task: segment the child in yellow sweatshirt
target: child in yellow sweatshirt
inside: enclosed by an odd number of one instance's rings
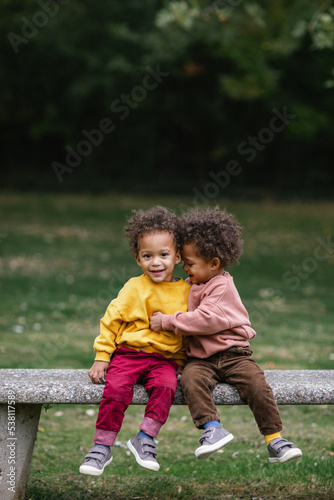
[[[174,314],[178,310],[187,311],[187,302],[190,285],[180,278],[173,277],[174,266],[181,261],[180,251],[181,241],[179,221],[176,215],[163,207],[157,206],[147,211],[137,211],[129,221],[125,231],[130,244],[131,251],[143,272],[141,276],[131,278],[123,287],[116,298],[111,301],[101,322],[100,335],[95,339],[94,347],[96,354],[95,361],[88,373],[93,383],[106,382],[97,420],[94,444],[79,469],[82,474],[101,475],[113,458],[110,450],[121,427],[125,411],[133,398],[133,387],[138,382],[143,384],[149,396],[143,421],[138,434],[127,443],[138,464],[147,469],[157,471],[160,467],[156,457],[157,453],[154,441],[162,425],[166,422],[170,408],[173,403],[177,386],[177,370],[184,365],[186,357],[186,344],[183,337],[177,336],[172,332],[163,330],[155,332],[150,329],[149,318],[157,309],[167,314]]]

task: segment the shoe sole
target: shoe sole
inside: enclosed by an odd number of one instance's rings
[[[294,459],[302,456],[302,453],[300,449],[296,448],[288,451],[281,457],[269,457],[269,462],[272,463],[284,463]]]
[[[113,457],[111,457],[104,465],[102,469],[97,469],[91,466],[85,465],[81,465],[79,469],[79,472],[82,474],[95,476],[99,476],[103,474],[105,467],[111,463],[113,459]]]
[[[158,463],[147,461],[142,460],[138,454],[137,450],[134,447],[131,442],[131,440],[127,441],[127,445],[129,449],[135,457],[136,460],[139,465],[148,470],[154,471],[158,471],[160,469],[160,465]]]
[[[211,445],[205,445],[201,446],[195,450],[195,454],[196,458],[201,459],[205,459],[212,455],[212,454],[220,449],[234,439],[234,437],[231,433],[219,441]]]

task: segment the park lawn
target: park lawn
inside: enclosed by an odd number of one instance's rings
[[[33,500],[52,499],[177,499],[255,498],[288,500],[295,499],[333,498],[333,461],[334,439],[332,424],[333,414],[331,407],[279,407],[286,428],[285,435],[299,445],[304,453],[303,458],[284,464],[270,464],[263,438],[259,434],[250,411],[247,406],[233,407],[219,407],[224,425],[234,434],[235,439],[221,451],[204,461],[197,460],[194,455],[201,432],[194,427],[186,407],[173,407],[168,420],[157,440],[158,459],[161,466],[159,473],[147,471],[137,465],[134,458],[125,447],[127,440],[137,433],[143,414],[142,406],[130,406],[126,414],[123,426],[113,451],[114,460],[101,477],[82,476],[78,472],[78,468],[92,442],[98,408],[91,406],[54,406],[42,415],[31,467],[27,496]]]
[[[93,359],[92,343],[99,330],[99,321],[109,303],[127,279],[140,273],[123,237],[123,226],[132,209],[162,204],[179,212],[194,205],[191,198],[144,198],[111,194],[98,196],[76,195],[2,193],[0,197],[1,228],[0,233],[0,309],[0,354],[2,367],[45,368],[89,368]],[[279,465],[269,464],[265,446],[247,406],[219,407],[223,423],[236,437],[221,453],[203,462],[195,459],[193,453],[198,445],[199,432],[194,428],[186,407],[173,407],[168,421],[160,433],[158,448],[161,469],[157,474],[141,469],[123,446],[136,432],[143,412],[143,407],[130,406],[119,436],[120,446],[115,447],[114,460],[100,479],[78,475],[78,468],[92,440],[97,407],[85,406],[55,406],[42,413],[29,479],[27,497],[33,500],[49,498],[174,499],[246,498],[279,499],[333,498],[333,462],[334,458],[333,407],[280,407],[285,427],[284,435],[303,449],[302,460]],[[332,369],[334,358],[334,316],[333,307],[334,251],[331,240],[334,204],[266,201],[254,203],[222,199],[214,201],[235,214],[244,227],[244,252],[239,265],[230,269],[258,335],[252,342],[255,358],[264,369]],[[185,277],[182,266],[178,266],[177,274]]]

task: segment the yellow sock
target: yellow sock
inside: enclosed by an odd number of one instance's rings
[[[282,437],[280,432],[278,432],[273,434],[267,435],[264,436],[267,446],[268,446],[270,442],[277,438],[278,438]]]

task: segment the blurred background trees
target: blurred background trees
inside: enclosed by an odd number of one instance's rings
[[[334,9],[331,1],[297,0],[250,1],[246,0],[213,1],[193,0],[184,1],[130,0],[119,2],[84,0],[1,0],[0,107],[2,183],[5,188],[85,191],[128,190],[183,192],[194,188],[201,189],[220,174],[233,159],[239,165],[226,188],[229,194],[248,194],[274,190],[281,194],[331,195],[334,177],[332,165],[332,142],[334,134],[333,46],[334,36]]]

